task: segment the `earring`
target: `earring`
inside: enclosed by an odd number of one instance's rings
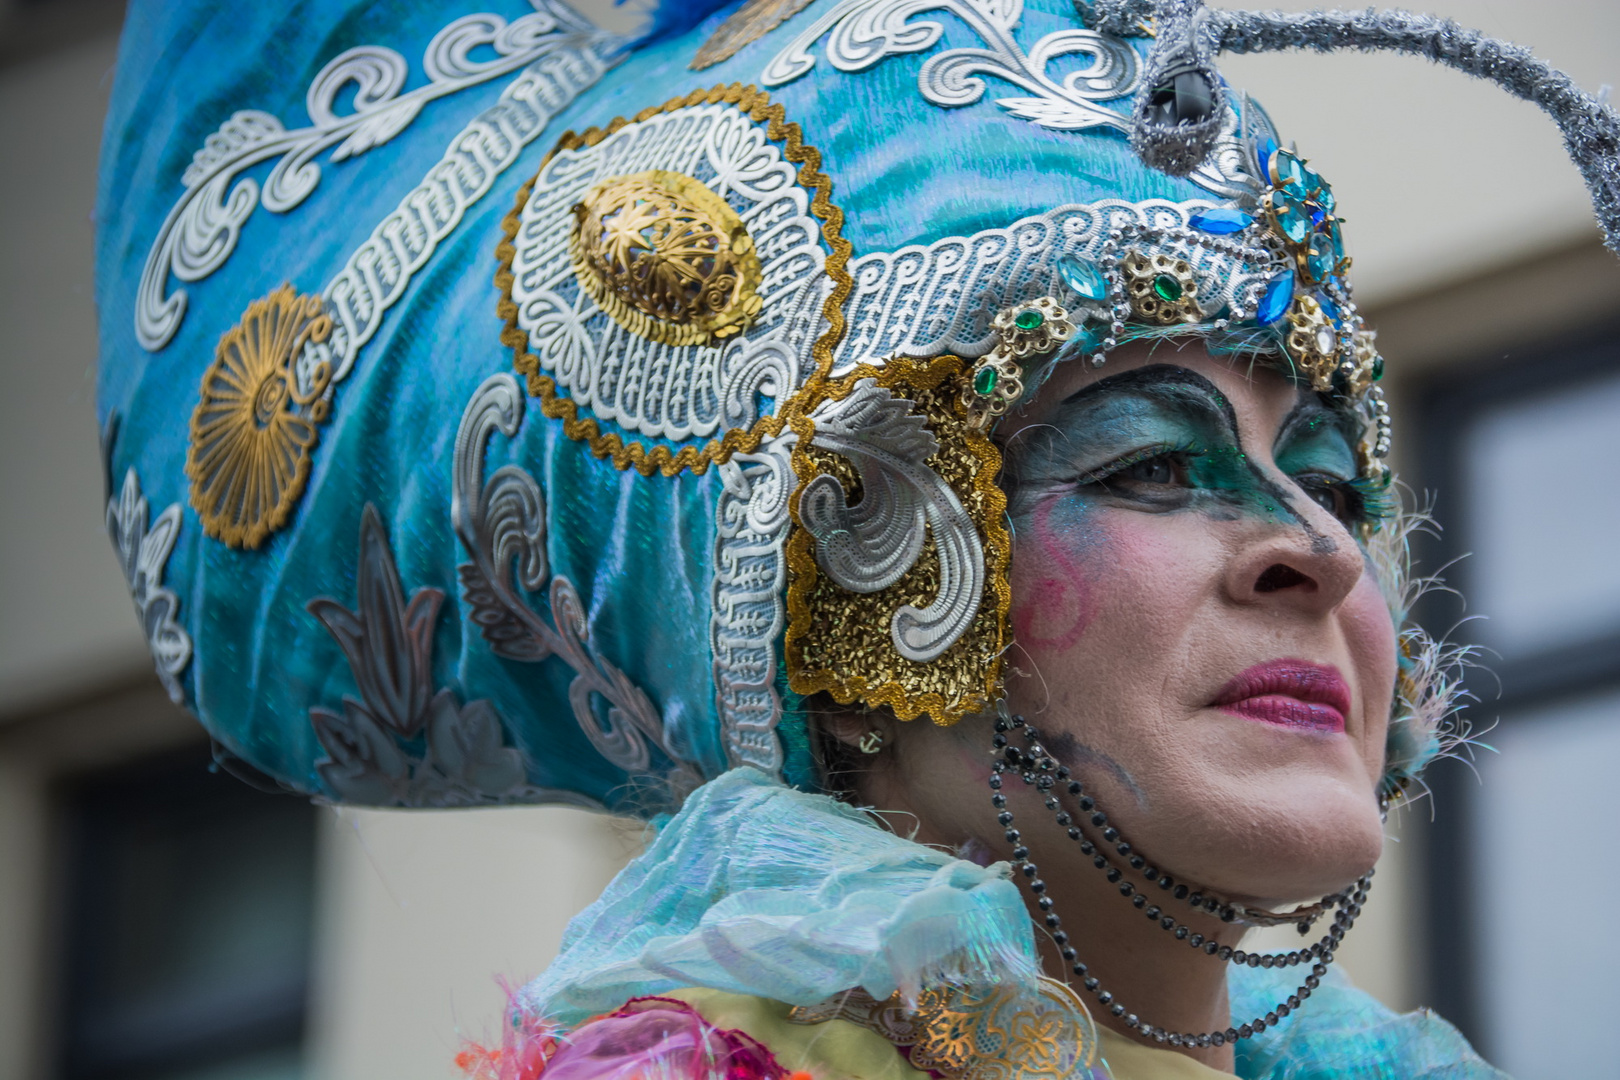
[[[885,741],[885,736],[882,731],[874,728],[870,730],[861,737],[857,744],[858,749],[864,754],[870,755],[879,753],[883,748]]]

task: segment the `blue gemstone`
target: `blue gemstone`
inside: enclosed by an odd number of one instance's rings
[[[1290,269],[1277,276],[1267,285],[1258,305],[1256,313],[1256,321],[1262,326],[1274,323],[1286,313],[1293,297],[1295,282],[1295,275]]]
[[[1338,266],[1339,260],[1334,256],[1332,242],[1327,236],[1317,235],[1312,238],[1306,254],[1306,268],[1309,278],[1314,281],[1324,281]]]
[[[1107,280],[1094,264],[1080,259],[1072,255],[1064,255],[1057,260],[1057,268],[1060,275],[1068,286],[1085,299],[1099,302],[1106,300],[1108,293]]]
[[[1291,243],[1298,244],[1303,243],[1311,230],[1309,219],[1295,203],[1286,199],[1275,200],[1277,226],[1283,234]]]
[[[1327,316],[1337,327],[1342,323],[1342,317],[1337,306],[1325,292],[1318,292],[1315,297],[1319,305]]]
[[[1318,201],[1329,214],[1335,209],[1336,202],[1329,184],[1324,180],[1319,180],[1319,187],[1316,197]]]
[[[1318,229],[1322,227],[1327,218],[1326,212],[1319,206],[1315,204],[1309,204],[1310,208],[1310,219],[1312,226]]]
[[[1254,224],[1254,218],[1248,214],[1239,210],[1227,208],[1215,208],[1194,213],[1189,220],[1191,227],[1216,235],[1228,235],[1243,231]]]
[[[1273,154],[1275,154],[1278,148],[1276,141],[1268,136],[1263,136],[1256,147],[1256,161],[1260,177],[1265,180],[1270,181],[1269,165]]]
[[[1271,181],[1277,187],[1302,188],[1306,169],[1302,162],[1287,150],[1279,150],[1274,156],[1271,162]],[[1301,194],[1307,194],[1302,190]]]

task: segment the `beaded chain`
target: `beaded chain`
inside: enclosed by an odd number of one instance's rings
[[[1196,891],[1149,865],[1084,791],[1084,785],[1046,752],[1035,729],[1020,716],[1008,716],[1003,705],[995,722],[994,751],[997,757],[988,783],[1006,841],[1014,845],[1012,856],[1042,912],[1052,939],[1086,990],[1128,1027],[1159,1043],[1175,1046],[1216,1047],[1258,1034],[1299,1008],[1319,985],[1334,957],[1334,952],[1360,912],[1370,886],[1371,870],[1347,890],[1324,898],[1321,903],[1286,916],[1255,912]],[[1010,771],[1045,794],[1045,806],[1055,813],[1057,822],[1130,903],[1180,941],[1229,963],[1266,968],[1295,966],[1311,960],[1311,972],[1296,991],[1265,1015],[1236,1027],[1205,1033],[1175,1033],[1142,1021],[1099,984],[1078,956],[1054,911],[1052,898],[1016,828],[1002,791],[1004,774]],[[1064,810],[1054,789],[1061,785],[1076,799],[1079,810],[1131,868],[1175,898],[1226,922],[1244,922],[1257,925],[1296,921],[1301,934],[1308,932],[1316,917],[1337,907],[1332,924],[1322,938],[1307,949],[1271,954],[1244,952],[1205,938],[1155,904],[1084,834],[1069,811]],[[1007,733],[1021,729],[1027,747],[1012,746]]]

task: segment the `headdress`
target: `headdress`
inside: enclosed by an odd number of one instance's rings
[[[993,426],[1059,362],[1099,363],[1128,338],[1189,335],[1287,367],[1361,421],[1363,474],[1381,483],[1390,439],[1377,346],[1355,307],[1333,189],[1212,66],[1215,53],[1291,47],[1402,48],[1496,79],[1558,118],[1615,245],[1620,120],[1528,55],[1446,24],[1400,13],[1279,16],[1117,0],[751,0],[733,10],[665,5],[637,41],[602,33],[556,0],[503,0],[477,15],[438,1],[391,12],[330,0],[289,15],[166,1],[132,4],[107,130],[100,203],[101,415],[111,490],[107,517],[165,685],[210,728],[224,755],[320,798],[378,806],[563,801],[653,812],[737,764],[814,787],[803,700],[812,693],[947,724],[992,704],[1007,647],[1010,548]],[[1390,784],[1402,784],[1435,752],[1445,693],[1431,644],[1413,629],[1391,743]]]

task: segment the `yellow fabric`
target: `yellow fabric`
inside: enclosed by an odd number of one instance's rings
[[[704,1019],[718,1027],[742,1031],[768,1048],[785,1069],[810,1073],[817,1080],[929,1080],[929,1074],[912,1068],[901,1052],[879,1034],[844,1019],[810,1025],[790,1023],[788,1005],[768,999],[703,989],[682,989],[659,995],[689,1003]],[[1232,1080],[1231,1074],[1221,1072],[1174,1051],[1142,1045],[1099,1026],[1100,1048],[1114,1080]]]
[[[882,1036],[843,1019],[811,1025],[794,1024],[789,1021],[790,1005],[769,999],[702,989],[681,989],[658,995],[685,1001],[707,1021],[722,1028],[739,1030],[765,1045],[786,1070],[808,1072],[817,1080],[930,1080],[929,1074],[913,1069],[902,1054]]]

